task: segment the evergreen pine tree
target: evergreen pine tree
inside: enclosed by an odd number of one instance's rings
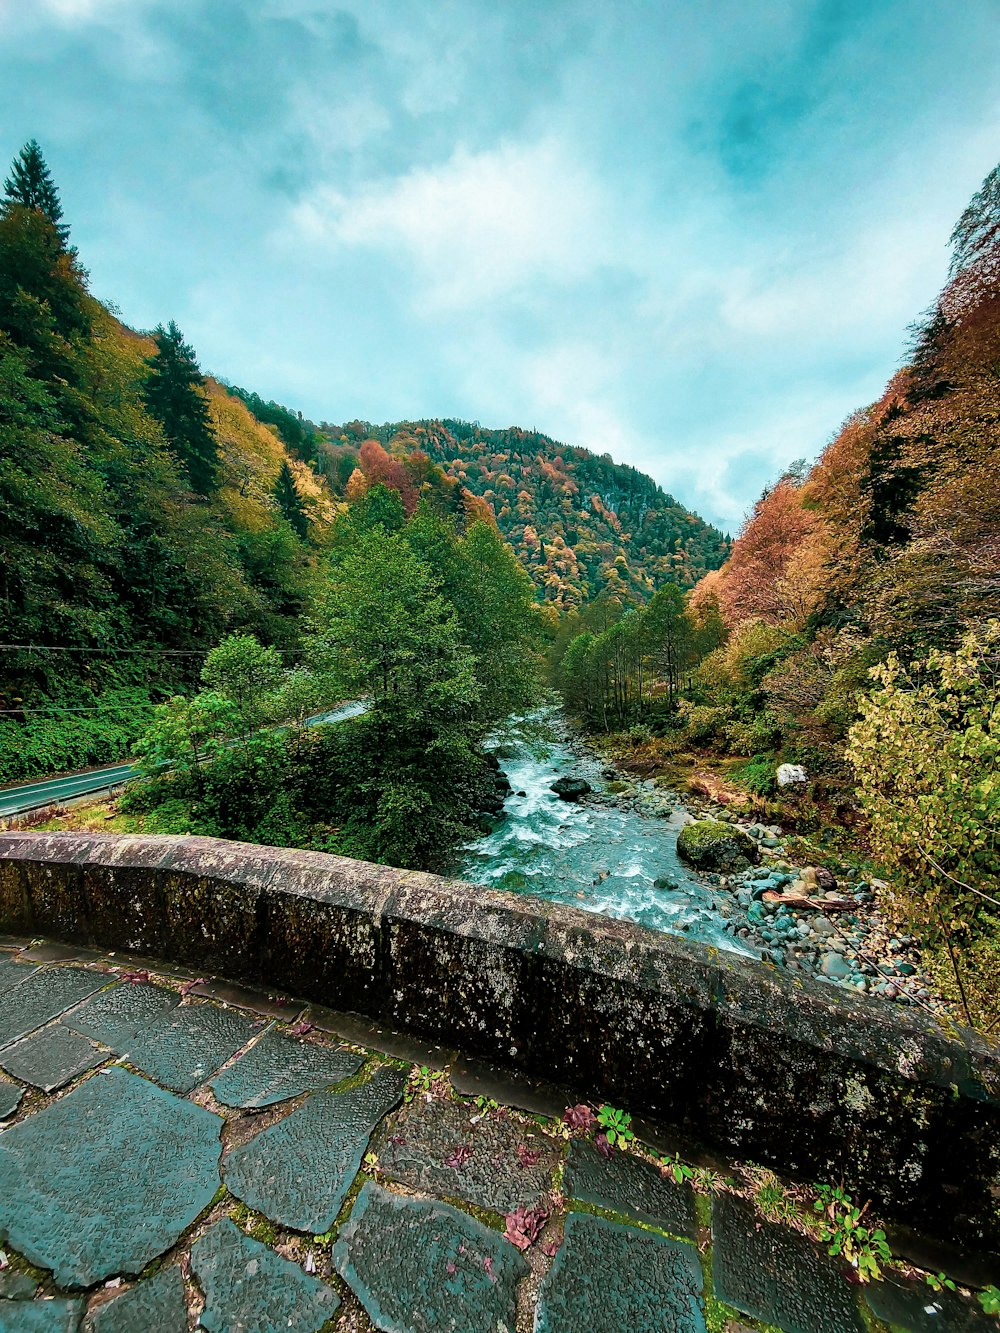
[[[205,380],[201,373],[192,347],[186,343],[175,322],[171,321],[166,330],[159,325],[154,334],[158,352],[146,361],[151,371],[145,387],[146,404],[150,412],[161,424],[169,442],[187,470],[191,486],[198,494],[207,495],[218,487],[218,445],[210,421],[204,390]]]
[[[286,459],[281,466],[274,493],[281,513],[299,537],[305,539],[308,534],[309,522],[295,484],[294,476]]]
[[[45,215],[52,224],[63,246],[68,242],[69,228],[62,222],[63,212],[58,193],[38,143],[33,138],[22,149],[12,163],[10,176],[4,182],[5,202],[36,210]]]

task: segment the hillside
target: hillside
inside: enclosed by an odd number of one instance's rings
[[[195,676],[205,652],[228,630],[244,629],[292,650],[297,642],[297,617],[311,594],[320,551],[336,508],[323,481],[287,449],[280,435],[216,382],[201,375],[193,354],[174,325],[148,336],[130,330],[92,296],[38,145],[26,145],[0,208],[0,513],[4,555],[0,597],[0,776],[14,777],[115,758],[124,752],[155,700]]]
[[[488,503],[501,531],[528,570],[543,599],[561,611],[575,608],[604,590],[642,598],[669,581],[688,588],[721,563],[730,547],[726,538],[663,491],[652,479],[633,468],[582,448],[563,445],[542,434],[518,428],[488,429],[467,421],[446,420],[393,423],[377,426],[357,421],[324,430],[317,463],[334,488],[345,492],[364,440],[377,440],[395,460],[427,460],[463,491]]]

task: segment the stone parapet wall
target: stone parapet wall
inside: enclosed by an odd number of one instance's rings
[[[24,832],[0,835],[0,928],[171,960],[245,984],[271,986],[332,1007],[349,1010],[558,1084],[589,1100],[606,1101],[669,1127],[692,1146],[769,1165],[795,1180],[841,1182],[890,1218],[961,1247],[1000,1254],[1000,1054],[967,1030],[946,1030],[929,1017],[788,974],[745,957],[567,907],[432,876],[315,853],[196,838]]]

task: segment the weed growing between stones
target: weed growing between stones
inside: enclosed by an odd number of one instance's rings
[[[820,1214],[819,1236],[828,1246],[828,1253],[833,1256],[843,1256],[856,1271],[860,1281],[864,1283],[881,1278],[882,1269],[892,1258],[883,1229],[866,1224],[865,1219],[869,1204],[858,1207],[841,1187],[818,1186],[817,1192],[819,1196],[814,1204],[814,1211]]]

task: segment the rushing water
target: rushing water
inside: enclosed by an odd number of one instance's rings
[[[543,710],[526,719],[514,720],[494,741],[494,750],[513,790],[506,802],[505,817],[494,831],[467,846],[459,871],[465,879],[504,890],[528,893],[606,915],[634,920],[651,928],[684,934],[731,950],[742,946],[723,930],[725,918],[715,909],[715,896],[710,887],[689,871],[677,857],[675,839],[686,818],[684,810],[668,810],[665,817],[650,817],[600,798],[609,789],[598,756],[571,745],[550,726],[558,717],[554,710]],[[586,778],[599,798],[577,804],[560,800],[549,787],[562,776]],[[674,888],[655,888],[655,880],[668,878]]]

